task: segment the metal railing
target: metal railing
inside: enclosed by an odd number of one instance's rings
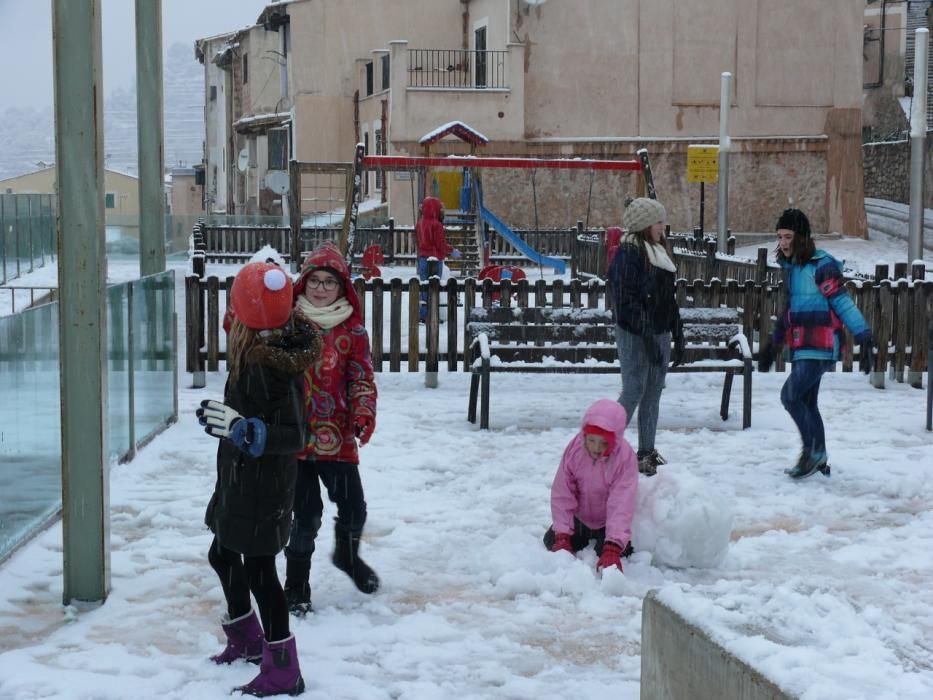
[[[408,87],[479,89],[497,89],[508,88],[506,69],[506,51],[502,50],[497,51],[489,50],[482,51],[451,49],[408,49]]]

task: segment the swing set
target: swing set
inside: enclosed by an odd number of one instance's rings
[[[478,244],[483,256],[483,266],[490,266],[490,247],[486,234],[487,226],[494,230],[524,256],[541,266],[549,266],[562,275],[566,266],[563,260],[542,255],[533,249],[504,222],[484,206],[480,171],[487,169],[516,169],[531,170],[531,183],[535,232],[539,230],[537,179],[537,170],[589,170],[585,224],[588,229],[589,224],[594,178],[597,171],[631,171],[640,174],[636,189],[640,196],[656,197],[647,150],[640,149],[635,160],[563,159],[541,158],[464,156],[430,156],[366,155],[363,159],[363,171],[408,172],[411,183],[413,217],[417,215],[417,204],[427,193],[428,173],[439,170],[459,170],[464,173],[463,184],[460,193],[460,209],[470,215],[475,224]]]

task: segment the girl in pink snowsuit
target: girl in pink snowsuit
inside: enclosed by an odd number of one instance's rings
[[[616,400],[602,399],[595,402],[584,414],[581,430],[566,447],[551,489],[552,525],[544,535],[545,546],[552,552],[565,551],[573,553],[587,547],[591,539],[595,539],[595,549],[599,557],[597,570],[613,566],[622,571],[621,557],[631,553],[631,525],[636,503],[638,475],[638,463],[633,449],[623,436],[627,421],[626,411]]]

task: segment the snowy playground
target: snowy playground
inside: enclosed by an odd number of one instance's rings
[[[293,622],[309,698],[638,698],[642,600],[649,590],[789,693],[808,700],[933,697],[933,554],[933,441],[924,429],[925,392],[891,380],[883,391],[871,388],[862,374],[837,372],[824,378],[821,403],[833,474],[793,483],[782,472],[797,457],[797,433],[778,396],[785,374],[754,374],[753,426],[743,432],[738,409],[723,423],[718,416],[719,376],[669,375],[662,401],[657,445],[668,461],[654,478],[641,477],[632,555],[623,572],[596,573],[594,552],[551,554],[540,541],[550,519],[549,488],[562,451],[592,400],[618,395],[618,376],[497,376],[491,430],[481,432],[465,420],[469,374],[441,372],[438,389],[426,389],[422,373],[378,374],[378,428],[361,461],[369,509],[364,553],[384,581],[377,595],[365,597],[329,561],[333,532],[325,525],[311,572],[314,614]],[[95,609],[62,608],[62,524],[52,525],[0,566],[0,698],[222,698],[256,673],[247,663],[219,669],[206,659],[221,648],[222,591],[205,557],[211,536],[201,522],[215,476],[215,441],[202,433],[193,413],[201,399],[222,396],[224,373],[207,373],[207,388],[195,389],[180,363],[178,422],[110,474],[112,591],[105,605]],[[902,249],[902,242],[873,234],[873,241],[827,241],[821,246],[865,268]],[[111,263],[110,281],[133,278],[134,263]],[[54,265],[21,280],[37,286],[54,279]],[[184,266],[176,267],[176,310],[182,311]],[[413,269],[383,270],[383,275],[409,278]]]

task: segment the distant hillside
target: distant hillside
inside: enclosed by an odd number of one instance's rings
[[[196,61],[192,47],[178,43],[167,49],[163,71],[163,88],[165,147],[165,164],[168,169],[181,164],[189,166],[202,160],[203,120],[203,67]],[[54,115],[52,109],[11,108],[0,114],[0,180],[37,169],[40,162],[49,163],[54,162]],[[105,162],[108,168],[136,174],[137,169],[136,93],[135,86],[131,90],[116,89],[104,100]]]

